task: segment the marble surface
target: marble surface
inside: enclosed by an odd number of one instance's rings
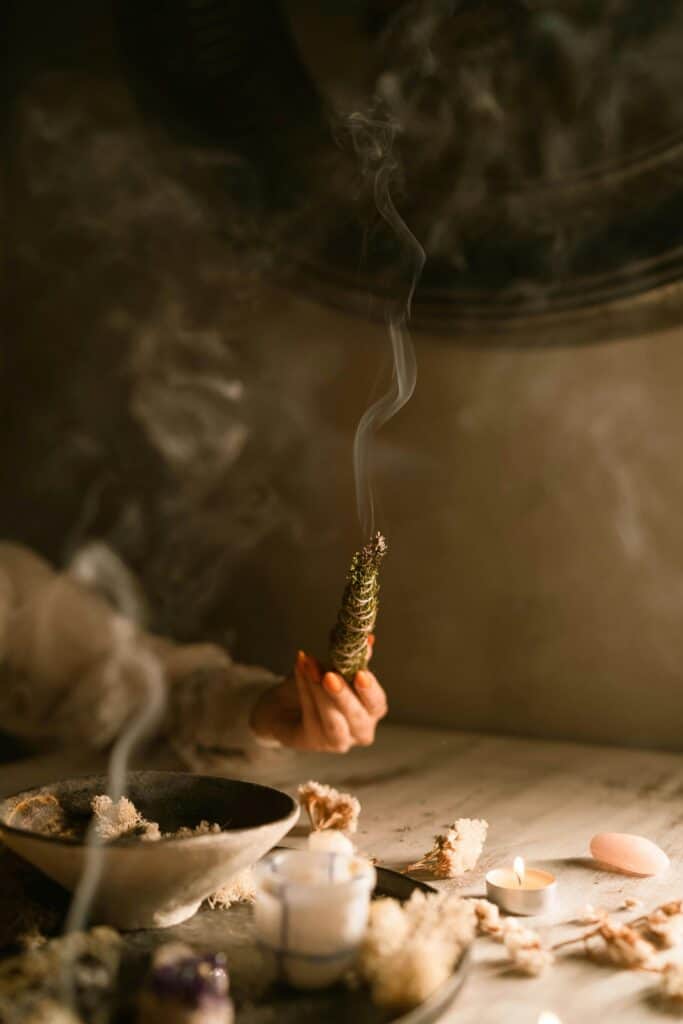
[[[490,822],[489,840],[477,869],[459,882],[439,883],[460,887],[465,894],[484,895],[484,872],[521,854],[532,864],[552,870],[559,879],[558,904],[551,918],[535,920],[535,926],[553,943],[579,931],[573,920],[587,903],[616,910],[627,895],[643,900],[646,908],[683,895],[683,755],[507,738],[387,725],[380,732],[375,746],[340,757],[309,755],[269,761],[249,769],[249,776],[291,788],[310,777],[352,790],[361,800],[363,809],[357,840],[359,847],[393,869],[407,865],[425,851],[433,834],[459,816],[484,817]],[[506,970],[500,945],[481,939],[475,949],[475,962],[465,989],[446,1021],[467,1024],[536,1024],[541,1010],[554,1011],[564,1024],[617,1021],[621,1024],[671,1019],[652,998],[654,983],[649,975],[606,969],[568,953],[540,979],[520,978]],[[599,870],[589,856],[589,842],[594,833],[607,830],[640,833],[659,843],[672,860],[664,876],[642,880]],[[64,774],[89,770],[84,758],[68,760],[58,756],[4,766],[0,778],[0,788],[6,793]],[[303,841],[296,833],[290,842]]]

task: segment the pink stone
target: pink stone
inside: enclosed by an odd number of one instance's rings
[[[590,843],[591,854],[595,860],[617,871],[644,876],[655,875],[669,867],[669,858],[655,843],[641,836],[621,833],[601,833],[594,836]]]

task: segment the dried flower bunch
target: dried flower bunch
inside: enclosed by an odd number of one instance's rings
[[[555,944],[554,950],[569,947],[582,942],[587,955],[604,960],[623,968],[647,971],[661,976],[660,992],[664,998],[683,1002],[683,900],[673,900],[664,904],[628,923],[614,923],[606,910],[586,907],[581,918],[595,925],[574,938]],[[626,899],[620,909],[629,909],[640,902]]]
[[[348,682],[352,682],[357,672],[367,666],[368,656],[368,638],[373,631],[378,612],[379,582],[379,569],[387,551],[386,539],[378,532],[368,544],[354,554],[349,571],[336,623],[330,637],[329,660],[331,667],[345,678]]]
[[[347,793],[340,792],[330,786],[312,780],[298,787],[298,798],[308,814],[312,826],[314,830],[335,829],[351,833],[356,833],[361,806],[357,798]]]
[[[93,813],[95,833],[103,841],[113,841],[124,838],[138,838],[144,841],[157,841],[161,839],[176,839],[189,838],[200,835],[221,833],[221,825],[203,820],[195,827],[182,826],[175,831],[162,833],[158,823],[148,821],[128,798],[122,797],[114,803],[108,795],[97,795],[92,799],[91,806]]]
[[[157,823],[148,822],[128,798],[123,797],[114,802],[108,795],[97,795],[92,798],[91,807],[93,814],[95,835],[104,842],[125,838],[137,837],[146,841],[156,841],[162,837]]]
[[[449,977],[464,951],[472,942],[475,932],[475,916],[471,903],[454,894],[440,893],[427,894],[416,891],[404,905],[394,899],[381,899],[371,905],[369,923],[360,955],[358,968],[362,978],[370,985],[373,1001],[376,1005],[394,1010],[407,1010],[424,1001]]]
[[[435,836],[433,847],[419,860],[407,868],[408,871],[428,869],[438,878],[452,878],[461,875],[475,867],[483,849],[489,825],[485,820],[461,818],[457,820],[450,826],[445,834]]]

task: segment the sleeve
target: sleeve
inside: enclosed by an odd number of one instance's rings
[[[221,648],[210,645],[197,645],[177,649],[168,661],[169,673],[169,701],[167,735],[173,747],[185,762],[195,770],[216,770],[237,758],[245,760],[264,759],[268,752],[280,747],[277,741],[258,739],[249,726],[251,714],[258,697],[282,680],[266,669],[238,664]]]
[[[181,646],[138,630],[97,595],[65,574],[57,574],[29,551],[0,545],[0,722],[4,730],[38,741],[62,741],[100,749],[109,746],[136,720],[164,704],[163,718],[159,713],[156,728],[192,768],[206,770],[238,757],[251,759],[263,754],[267,745],[255,737],[248,724],[256,699],[279,680],[265,669],[237,665],[221,647],[205,644]]]

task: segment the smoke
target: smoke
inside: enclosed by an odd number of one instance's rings
[[[396,298],[387,303],[386,317],[392,348],[392,386],[364,412],[358,424],[353,443],[353,462],[358,515],[364,534],[370,537],[375,531],[375,507],[372,477],[372,439],[376,432],[402,409],[411,397],[416,386],[417,370],[414,349],[408,329],[412,299],[426,259],[423,249],[397,210],[391,195],[391,185],[397,170],[393,149],[395,126],[389,119],[374,118],[357,112],[349,116],[348,123],[363,177],[372,176],[374,201],[378,212],[400,243],[407,283],[400,287]]]
[[[112,621],[112,654],[105,670],[111,685],[115,686],[117,675],[134,674],[138,682],[138,709],[123,728],[111,751],[108,767],[108,794],[115,803],[124,795],[127,772],[131,757],[137,747],[159,725],[166,703],[166,691],[163,673],[157,659],[150,653],[139,648],[132,625],[119,617]],[[65,932],[78,931],[85,927],[95,899],[104,868],[104,847],[96,832],[93,821],[88,830],[83,873],[75,889],[65,923]],[[106,679],[102,684],[106,690]]]
[[[4,529],[62,562],[91,541],[108,545],[139,577],[152,612],[151,627],[186,640],[202,635],[224,588],[250,552],[276,531],[294,536],[305,531],[291,496],[299,479],[309,478],[315,454],[309,438],[326,434],[313,397],[327,366],[276,362],[267,331],[261,334],[259,316],[267,293],[263,275],[280,257],[278,219],[262,217],[255,171],[230,154],[180,144],[142,121],[124,84],[101,75],[95,81],[75,73],[45,75],[30,82],[19,102],[8,208],[17,315],[8,366],[17,407],[6,414],[23,425],[21,464],[12,470],[12,451],[4,464],[12,498],[3,511]],[[26,531],[25,505],[50,505],[37,537]],[[59,324],[59,336],[49,334],[51,324]],[[225,631],[212,637],[224,643]]]

